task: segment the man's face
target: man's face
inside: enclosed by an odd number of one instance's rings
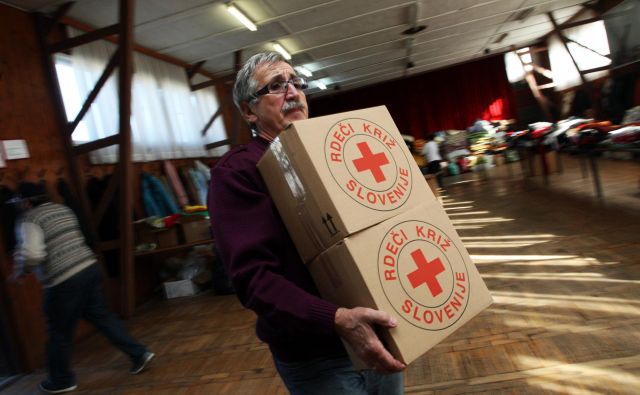
[[[275,137],[295,120],[302,120],[308,118],[308,109],[305,95],[302,90],[297,90],[293,85],[289,84],[286,93],[271,94],[271,93],[260,96],[254,103],[242,103],[243,115],[247,121],[255,124],[258,132],[265,133],[271,137]],[[292,67],[286,62],[279,62],[274,64],[264,64],[258,67],[254,74],[254,78],[257,82],[257,90],[275,80],[283,81],[287,81],[296,76],[296,74]]]

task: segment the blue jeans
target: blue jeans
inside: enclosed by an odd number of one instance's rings
[[[399,395],[404,393],[404,382],[403,373],[397,373],[389,375],[380,375],[372,370],[356,371],[349,358],[345,356],[332,358],[320,358],[299,362],[283,362],[273,357],[276,367],[287,388],[292,395],[307,395],[312,394],[324,395],[328,394],[335,395]]]
[[[75,377],[70,367],[74,333],[78,322],[82,317],[91,323],[116,347],[128,355],[133,362],[139,360],[147,350],[145,346],[136,341],[128,332],[121,321],[109,311],[105,301],[102,283],[102,274],[98,264],[94,264],[59,284],[45,289],[44,304],[44,311],[46,315],[48,333],[47,358],[50,380],[57,385],[64,386],[75,384]]]

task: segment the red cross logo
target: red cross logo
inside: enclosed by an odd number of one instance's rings
[[[425,257],[422,250],[418,249],[410,253],[411,255],[418,268],[418,269],[410,273],[407,277],[414,289],[422,284],[426,283],[433,297],[435,297],[442,292],[442,288],[436,278],[437,274],[443,273],[445,269],[439,257],[429,263]]]
[[[360,172],[370,170],[376,182],[379,183],[386,180],[381,167],[389,163],[389,161],[384,153],[382,152],[374,154],[366,142],[361,142],[357,144],[357,146],[363,156],[360,158],[353,161],[355,168]]]

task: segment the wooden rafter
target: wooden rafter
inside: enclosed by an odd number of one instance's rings
[[[215,112],[207,123],[204,127],[201,133],[202,136],[205,136],[207,132],[217,117],[221,115],[222,113],[223,107],[226,103],[224,101],[218,108],[216,112]]]
[[[64,21],[66,13],[74,3],[64,3],[48,20],[43,14],[36,14],[39,40],[50,86],[56,108],[56,117],[62,136],[71,176],[82,210],[90,221],[90,227],[100,251],[119,248],[122,292],[122,301],[121,312],[126,317],[131,317],[135,307],[135,274],[133,258],[133,225],[131,144],[131,87],[133,64],[133,24],[134,0],[120,0],[119,23],[91,31],[82,35],[50,44],[47,38],[48,34],[59,21]],[[75,119],[68,123],[55,67],[53,54],[103,38],[112,39],[117,34],[118,49],[112,56],[96,84],[85,100],[84,104]],[[119,68],[118,78],[119,98],[119,131],[114,135],[87,143],[75,146],[72,141],[72,133],[88,111],[91,105],[116,67]],[[79,170],[77,158],[92,151],[112,145],[119,145],[119,161],[112,178],[95,211],[90,210],[88,199]],[[119,193],[119,225],[120,236],[118,240],[100,241],[95,231],[117,189]]]
[[[585,45],[570,38],[565,36],[567,42],[573,43],[583,48],[592,52],[597,55],[601,56],[601,57],[610,59],[611,58],[610,55],[606,55],[602,54],[595,50]]]
[[[82,178],[80,174],[76,155],[74,155],[74,147],[69,134],[67,132],[68,125],[64,103],[58,80],[53,57],[49,50],[48,40],[47,38],[50,31],[52,31],[51,22],[44,14],[38,13],[34,14],[37,35],[42,56],[43,66],[55,108],[56,122],[61,135],[70,176],[71,180],[71,187],[77,197],[83,215],[88,221],[88,225],[92,240],[99,241],[96,225],[92,218],[88,199],[85,188],[82,187]],[[56,13],[57,19],[61,18],[63,13],[69,10],[70,4],[65,4],[60,7]]]
[[[208,151],[208,149],[212,149],[220,146],[229,145],[231,141],[228,138],[226,139],[215,142],[207,144],[205,147]]]
[[[71,136],[79,123],[90,108],[93,102],[98,95],[100,91],[117,66],[119,59],[119,48],[112,56],[105,68],[101,76],[94,87],[94,88],[87,97],[81,109],[74,120],[74,121],[69,124],[67,133]],[[117,144],[115,141],[113,144]]]

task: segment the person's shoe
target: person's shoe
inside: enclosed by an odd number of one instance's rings
[[[77,384],[74,384],[65,386],[61,386],[57,385],[50,380],[43,380],[39,386],[40,390],[46,393],[52,394],[56,394],[68,392],[75,390],[77,388]]]
[[[143,354],[143,355],[138,361],[134,363],[130,370],[130,373],[135,375],[143,371],[145,368],[154,357],[156,355],[153,353],[148,351]]]

